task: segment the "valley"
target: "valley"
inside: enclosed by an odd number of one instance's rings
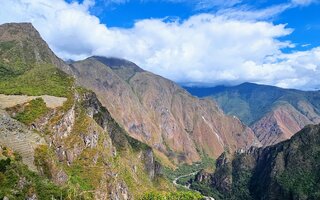
[[[319,91],[307,92],[247,83],[235,87],[199,88],[185,88],[170,80],[143,69],[131,61],[114,57],[92,56],[82,60],[65,62],[54,54],[37,30],[29,23],[10,23],[0,25],[0,199],[52,199],[155,200],[270,199],[319,199],[319,146],[320,100]]]

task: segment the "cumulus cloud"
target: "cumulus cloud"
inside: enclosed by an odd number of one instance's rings
[[[218,84],[223,83],[239,83],[248,81],[276,85],[284,87],[309,89],[319,87],[320,59],[320,48],[288,54],[282,52],[282,48],[290,48],[294,46],[290,41],[283,42],[279,38],[290,34],[293,30],[282,24],[276,25],[270,22],[226,16],[222,14],[201,14],[193,16],[183,21],[170,21],[162,19],[148,19],[137,21],[133,27],[128,29],[120,28],[109,28],[100,22],[98,18],[90,14],[89,10],[94,2],[87,0],[82,3],[67,3],[62,0],[8,0],[2,2],[2,10],[0,14],[0,23],[11,22],[22,22],[27,21],[32,22],[57,55],[64,59],[80,60],[92,55],[112,56],[125,58],[134,61],[143,68],[178,82],[194,82]]]

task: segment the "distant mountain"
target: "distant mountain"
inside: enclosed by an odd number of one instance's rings
[[[1,96],[0,107],[0,199],[97,199],[124,200],[135,199],[151,191],[175,191],[173,185],[162,176],[162,166],[157,160],[151,147],[129,136],[127,132],[114,120],[107,109],[102,105],[93,92],[85,88],[77,86],[73,77],[62,71],[70,68],[53,53],[34,27],[28,23],[11,23],[0,25],[0,92]],[[49,108],[49,103],[57,105]],[[61,106],[56,100],[58,99],[62,101]]]
[[[253,145],[260,145],[251,129],[244,125],[236,118],[224,115],[215,102],[211,100],[201,100],[191,95],[178,85],[171,81],[159,76],[143,70],[133,63],[126,60],[114,58],[107,58],[94,56],[84,60],[76,62],[70,65],[71,74],[76,78],[78,84],[95,92],[102,103],[111,113],[114,118],[129,132],[131,136],[153,147],[160,159],[169,165],[184,163],[190,163],[201,160],[201,157],[206,156],[217,158],[226,148],[233,151],[239,148],[247,149]]]
[[[320,122],[320,91],[302,91],[291,89],[285,89],[272,86],[254,84],[252,83],[244,83],[240,85],[231,87],[219,86],[210,88],[184,87],[192,94],[201,97],[209,97],[215,99],[224,112],[230,115],[234,115],[238,117],[246,124],[252,128],[259,140],[264,145],[272,145],[289,138],[308,124],[316,124]]]
[[[216,170],[213,174],[202,171],[198,173],[192,183],[192,188],[197,189],[208,195],[214,196],[216,200],[223,199],[247,199],[262,200],[266,199],[271,200],[285,200],[320,199],[320,125],[309,125],[296,134],[291,139],[266,148],[253,148],[248,151],[240,151],[232,155],[222,154],[217,161]]]
[[[12,23],[0,25],[0,90],[1,98],[11,102],[0,102],[0,198],[43,199],[50,198],[61,199],[115,199],[124,200],[141,198],[145,193],[156,191],[170,192],[176,189],[162,174],[162,164],[173,168],[180,164],[199,161],[204,157],[217,157],[226,149],[232,152],[239,148],[246,149],[259,144],[252,130],[243,124],[236,118],[224,115],[213,100],[201,100],[192,96],[173,82],[143,70],[130,61],[116,58],[91,57],[82,61],[65,63],[54,54],[33,26],[28,23]],[[196,195],[197,199],[202,199],[201,195]]]

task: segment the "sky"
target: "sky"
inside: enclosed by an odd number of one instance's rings
[[[182,84],[195,85],[233,85],[245,82],[252,82],[277,86],[287,88],[310,90],[320,89],[320,0],[191,0],[0,0],[1,9],[0,16],[0,23],[17,22],[31,22],[51,48],[59,57],[65,60],[81,60],[93,55],[124,58],[134,62],[144,69]]]

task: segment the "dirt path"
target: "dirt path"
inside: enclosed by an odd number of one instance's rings
[[[182,185],[177,183],[177,182],[180,178],[189,177],[187,176],[192,176],[196,175],[199,171],[197,171],[187,174],[179,176],[174,179],[172,183],[176,186],[178,186],[186,188],[186,189],[198,192],[200,192],[192,189],[190,189],[190,185]],[[215,200],[214,198],[210,197],[204,196],[205,200]]]
[[[191,190],[189,185],[182,185],[177,183],[177,182],[180,178],[189,177],[187,176],[192,176],[196,175],[199,171],[197,171],[184,175],[180,175],[182,176],[177,177],[173,180],[173,184],[176,186],[180,186],[185,188]]]
[[[68,99],[63,97],[47,96],[49,95],[35,96],[17,95],[8,95],[0,94],[0,109],[4,109],[10,107],[12,107],[18,104],[22,104],[27,102],[33,99],[41,97],[45,102],[48,108],[54,108],[62,106],[63,104],[63,103]]]

